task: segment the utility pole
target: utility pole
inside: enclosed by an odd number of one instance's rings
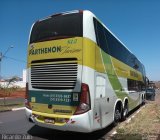
[[[0,54],[0,82],[1,82],[2,74],[2,61],[5,56],[10,49],[14,47],[13,46],[9,46],[11,47],[8,47],[6,51],[5,50],[4,55],[1,51]],[[0,84],[1,84],[1,83],[0,83]]]
[[[1,72],[1,64],[2,56],[2,52],[0,52],[0,83],[1,81],[1,77],[2,79]]]

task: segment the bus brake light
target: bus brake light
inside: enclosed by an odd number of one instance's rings
[[[76,115],[81,114],[86,112],[90,110],[90,99],[89,86],[86,84],[82,83],[81,88],[80,105],[79,103],[79,107],[78,105],[76,112],[73,114]]]

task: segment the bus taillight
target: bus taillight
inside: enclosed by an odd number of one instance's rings
[[[74,113],[75,115],[84,113],[90,110],[90,97],[89,86],[86,84],[82,83],[81,88],[80,105],[79,103],[79,107],[78,105],[76,112]]]

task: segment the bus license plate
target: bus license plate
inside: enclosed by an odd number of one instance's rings
[[[49,123],[54,124],[55,123],[55,119],[47,118],[45,119],[44,120],[45,123]]]

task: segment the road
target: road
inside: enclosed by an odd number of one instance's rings
[[[114,128],[111,126],[110,126],[102,130],[98,131],[88,134],[79,133],[71,132],[63,132],[41,127],[34,125],[34,123],[28,122],[26,118],[25,117],[25,111],[23,110],[18,110],[20,111],[16,111],[2,112],[0,114],[0,134],[27,134],[33,136],[32,139],[39,140],[43,140],[48,139],[52,140],[77,139],[94,140],[101,139],[99,140],[103,140],[105,139],[104,135]],[[0,139],[2,139],[2,136],[0,136]]]
[[[26,134],[31,135],[33,140],[44,140],[48,139],[53,140],[76,139],[93,140],[103,140],[107,139],[110,134],[112,134],[115,129],[113,126],[110,126],[102,130],[97,131],[92,133],[86,134],[82,133],[70,132],[66,132],[58,131],[46,128],[43,128],[35,125],[27,120],[25,116],[25,111],[23,110],[18,110],[20,111],[16,111],[2,112],[0,114],[0,134]],[[129,117],[130,117],[135,114],[134,110],[133,113],[131,113]],[[0,135],[0,139],[2,138]]]

